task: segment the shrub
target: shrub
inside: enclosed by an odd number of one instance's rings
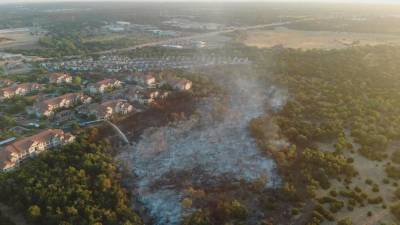
[[[374,184],[372,190],[374,192],[379,192],[379,190],[380,190],[378,185],[376,184]]]
[[[337,225],[352,225],[353,224],[350,218],[344,218],[346,219],[341,219],[343,220],[338,221]]]
[[[391,206],[390,209],[392,214],[398,219],[400,219],[400,202],[397,202],[397,203]]]
[[[391,159],[393,160],[391,161],[397,164],[400,164],[400,150],[395,151],[392,155]]]
[[[319,214],[323,215],[324,218],[330,221],[334,221],[334,218],[332,214],[324,209],[322,206],[323,205],[317,205],[315,209]]]
[[[384,178],[383,181],[384,184],[389,184],[390,181],[388,180],[390,179]]]
[[[373,198],[369,198],[368,201],[369,204],[378,204],[383,202],[383,200],[381,196],[380,196]]]
[[[394,192],[395,197],[400,200],[400,188],[397,188]]]
[[[294,215],[298,215],[299,213],[299,209],[297,208],[292,208],[291,212],[293,216]]]

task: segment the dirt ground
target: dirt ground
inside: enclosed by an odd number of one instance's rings
[[[400,45],[400,36],[395,35],[377,34],[357,33],[341,32],[319,31],[305,31],[288,29],[283,27],[280,27],[273,30],[256,30],[247,32],[243,41],[243,43],[249,46],[264,48],[278,46],[282,46],[287,48],[306,49],[342,49],[351,46],[374,45],[384,44],[395,45]]]
[[[0,49],[9,48],[30,48],[37,47],[38,39],[39,41],[40,36],[36,35],[32,35],[28,30],[22,29],[16,29],[14,30],[0,30]]]

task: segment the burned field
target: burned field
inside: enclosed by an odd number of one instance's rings
[[[171,95],[167,99],[159,101],[143,112],[139,112],[120,119],[115,121],[114,122],[128,138],[132,142],[138,141],[145,130],[150,127],[161,127],[166,125],[171,122],[184,119],[190,116],[195,111],[195,99],[192,94],[183,92]],[[99,131],[96,137],[100,140],[105,139],[109,140],[115,148],[115,152],[120,152],[119,148],[121,147],[120,138],[118,134],[106,124],[100,124],[96,125]]]
[[[279,185],[280,180],[276,173],[274,161],[266,155],[259,151],[256,143],[247,130],[249,121],[264,113],[266,107],[279,109],[285,101],[285,97],[274,85],[268,85],[267,89],[257,81],[251,68],[230,68],[223,71],[216,69],[214,73],[206,75],[221,88],[222,92],[215,92],[207,96],[180,94],[171,98],[167,102],[158,104],[145,114],[138,114],[117,123],[133,141],[133,146],[121,152],[117,157],[127,168],[135,178],[130,190],[138,197],[137,201],[146,209],[146,213],[154,220],[154,224],[179,224],[189,220],[190,215],[200,210],[213,210],[213,200],[220,201],[239,202],[249,210],[248,222],[259,220],[265,216],[261,211],[255,210],[270,199],[272,195],[267,194],[259,201],[253,201],[260,197],[262,193],[269,192]],[[260,195],[253,195],[248,190],[258,186]],[[204,193],[200,199],[189,194],[194,191]],[[226,191],[226,195],[217,194]],[[214,218],[216,222],[220,219]]]

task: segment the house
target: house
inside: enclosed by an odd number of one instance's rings
[[[8,171],[14,168],[19,165],[19,163],[44,151],[54,147],[61,146],[73,142],[75,139],[75,137],[69,133],[65,133],[59,129],[48,129],[37,134],[33,136],[27,137],[9,144],[0,150],[0,168],[4,171]]]
[[[100,94],[104,93],[107,89],[111,89],[118,88],[122,86],[122,82],[116,79],[104,79],[106,80],[102,80],[94,84],[90,84],[88,87],[89,92],[92,94]]]
[[[35,91],[41,90],[42,89],[42,85],[37,83],[25,83],[21,84],[4,88],[0,90],[0,99],[5,99],[10,98],[17,95],[24,96]]]
[[[43,116],[48,117],[54,115],[55,111],[59,109],[71,108],[72,107],[79,104],[86,104],[91,102],[92,98],[83,94],[84,93],[68,93],[57,97],[45,100],[41,102],[37,103],[31,108],[29,112],[30,114],[34,114],[39,117]]]
[[[55,84],[72,83],[72,76],[68,74],[64,73],[53,73],[49,75],[49,83]]]
[[[138,88],[130,88],[128,92],[127,93],[128,100],[132,102],[137,102],[141,104],[149,104],[153,102],[159,97],[160,93],[158,90],[154,89],[147,89],[136,87]]]
[[[7,87],[13,84],[14,82],[12,80],[6,79],[0,79],[0,87]]]
[[[156,79],[154,74],[152,73],[142,73],[138,72],[140,73],[135,73],[126,77],[127,81],[133,81],[137,83],[138,84],[146,86],[152,86],[156,84]]]
[[[192,81],[182,78],[173,77],[169,77],[165,79],[165,82],[175,90],[184,91],[190,90],[192,86]]]
[[[70,121],[74,119],[75,114],[73,110],[63,110],[61,111],[56,113],[53,119],[58,124],[68,121]]]
[[[104,101],[109,100],[126,99],[127,95],[126,97],[126,89],[124,88],[125,89],[120,89],[105,93],[102,96],[102,100]]]
[[[84,107],[80,107],[79,109],[79,113],[81,114],[90,115],[94,115],[99,119],[110,119],[113,115],[117,114],[124,115],[135,111],[133,106],[126,101],[126,100],[119,99],[117,100],[112,100],[106,101],[100,104],[91,104]]]

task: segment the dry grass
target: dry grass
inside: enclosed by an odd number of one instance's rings
[[[307,31],[293,30],[280,27],[274,30],[256,30],[247,32],[243,41],[243,43],[249,46],[253,46],[263,48],[278,46],[281,46],[289,48],[304,49],[339,49],[351,46],[388,44],[391,45],[400,45],[400,36],[395,35],[377,34],[357,33],[339,32],[317,31]]]
[[[373,197],[382,196],[384,203],[375,205],[367,204],[363,207],[355,207],[353,211],[347,210],[346,206],[335,215],[336,221],[345,218],[351,218],[354,225],[372,225],[385,224],[389,225],[394,224],[398,224],[398,222],[394,216],[390,212],[390,207],[394,202],[394,192],[396,188],[393,185],[393,180],[391,180],[389,184],[385,184],[382,179],[386,178],[385,166],[390,160],[390,158],[379,162],[369,160],[362,156],[356,151],[353,153],[349,151],[345,151],[344,154],[346,157],[350,157],[354,159],[353,165],[359,173],[359,176],[353,179],[350,185],[349,185],[352,190],[355,186],[361,188],[363,192],[367,193],[369,197]],[[336,181],[332,181],[332,187],[328,190],[319,190],[316,195],[320,197],[329,195],[329,190],[346,190],[345,186],[342,182]],[[372,191],[372,186],[365,183],[366,178],[372,180],[374,184],[378,184],[380,191],[377,193]],[[400,146],[400,142],[394,142],[388,147],[387,152],[389,155]],[[325,221],[322,225],[336,225],[336,222]],[[346,201],[347,198],[337,197],[338,200]],[[368,218],[367,213],[372,211],[372,216]],[[384,204],[388,207],[385,209],[381,206]],[[359,147],[356,143],[354,145],[356,149]],[[347,137],[351,140],[350,136]]]

